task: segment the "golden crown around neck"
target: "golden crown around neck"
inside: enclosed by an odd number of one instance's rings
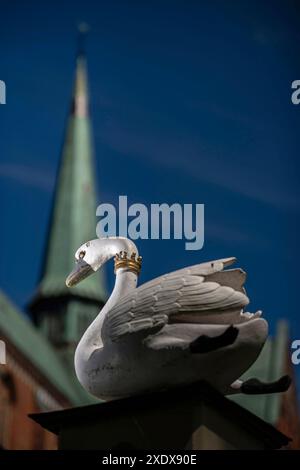
[[[142,257],[140,256],[136,257],[136,253],[132,253],[130,257],[128,257],[128,255],[126,251],[122,251],[119,253],[117,253],[114,259],[115,265],[114,264],[114,269],[115,273],[119,268],[126,268],[126,269],[135,273],[138,275],[140,273],[142,261]]]

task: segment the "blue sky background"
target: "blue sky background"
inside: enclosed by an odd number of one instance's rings
[[[274,332],[277,319],[289,319],[291,339],[300,339],[299,302],[299,249],[300,229],[299,148],[300,106],[291,104],[291,81],[300,78],[300,50],[299,9],[296,2],[258,1],[223,2],[213,1],[56,1],[47,2],[2,0],[0,6],[0,78],[7,83],[7,104],[0,107],[0,163],[1,253],[0,286],[22,309],[31,297],[38,280],[63,132],[72,87],[77,23],[83,20],[92,26],[87,46],[91,102],[99,193],[99,202],[115,202],[119,193],[128,195],[129,203],[205,203],[205,245],[201,251],[185,251],[184,241],[142,241],[138,243],[144,262],[141,282],[183,266],[221,257],[236,256],[240,265],[248,272],[247,290],[251,300],[251,310],[262,309]],[[113,282],[112,270],[108,269],[108,282],[110,289]]]

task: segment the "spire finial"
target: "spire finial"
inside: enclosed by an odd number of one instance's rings
[[[78,55],[84,55],[85,51],[85,40],[87,35],[90,30],[90,29],[89,25],[85,22],[82,22],[78,24]]]

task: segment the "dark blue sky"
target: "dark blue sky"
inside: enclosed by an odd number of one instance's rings
[[[283,316],[290,321],[292,339],[300,339],[298,300],[300,226],[299,151],[300,108],[291,103],[291,81],[300,78],[300,49],[299,12],[295,2],[242,1],[238,2],[196,1],[98,1],[71,2],[1,1],[0,8],[0,78],[7,84],[7,104],[0,107],[1,255],[0,286],[22,308],[31,296],[38,279],[62,137],[72,87],[77,22],[85,20],[91,27],[87,48],[91,103],[100,202],[114,202],[119,194],[127,194],[130,203],[205,203],[205,245],[202,251],[185,251],[183,241],[143,241],[138,244],[145,261],[141,282],[182,266],[220,257],[237,256],[240,265],[248,272],[247,290],[251,298],[251,310],[262,309],[274,332],[276,321]],[[109,269],[109,287],[114,281]]]

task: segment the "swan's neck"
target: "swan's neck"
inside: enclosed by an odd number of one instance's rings
[[[126,295],[135,289],[137,284],[137,275],[133,272],[122,269],[118,269],[116,275],[116,282],[112,294],[96,318],[88,328],[81,339],[76,350],[77,355],[83,353],[85,357],[93,352],[94,349],[103,347],[101,336],[101,331],[104,319],[111,309]]]
[[[137,277],[136,273],[129,271],[124,270],[126,269],[118,269],[116,275],[116,279],[114,288],[112,293],[110,297],[101,311],[99,315],[104,316],[118,303],[120,299],[129,293],[136,288],[137,282]]]

